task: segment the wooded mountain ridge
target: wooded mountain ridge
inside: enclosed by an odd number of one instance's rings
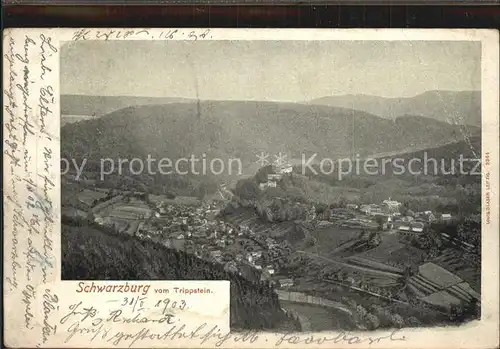
[[[251,165],[257,160],[255,154],[262,152],[276,153],[280,152],[288,154],[288,158],[302,159],[302,154],[316,154],[333,159],[358,154],[362,156],[396,151],[407,152],[435,147],[463,140],[465,132],[468,136],[479,135],[480,129],[473,126],[454,125],[424,117],[407,115],[391,120],[378,117],[365,112],[350,109],[288,103],[241,101],[203,101],[199,103],[176,103],[148,105],[136,105],[117,110],[102,117],[64,125],[61,130],[62,156],[91,158],[142,157],[148,155],[173,158],[188,157],[192,154],[206,154],[208,158],[238,158]]]

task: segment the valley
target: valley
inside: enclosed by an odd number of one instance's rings
[[[430,156],[450,162],[461,155],[472,158],[480,156],[480,129],[472,124],[455,124],[425,116],[399,116],[390,120],[354,108],[282,102],[162,100],[156,99],[98,98],[87,104],[85,97],[71,97],[64,110],[76,121],[66,123],[61,130],[61,157],[87,163],[80,179],[73,170],[62,175],[63,274],[66,279],[163,279],[167,278],[230,279],[239,284],[232,292],[232,325],[238,328],[279,329],[300,327],[304,330],[397,328],[462,322],[478,317],[480,290],[480,177],[454,173],[398,174],[389,165],[381,175],[350,173],[340,180],[334,173],[311,173],[302,168],[301,155],[311,153],[334,159],[358,155],[362,165],[371,159],[398,158],[405,161]],[[243,164],[243,173],[198,175],[191,172],[164,175],[130,171],[102,175],[102,159],[165,157],[177,159],[192,154],[226,160],[237,157]],[[268,165],[258,164],[256,155],[266,151],[270,157]],[[275,164],[273,154],[288,154],[286,164]],[[179,264],[175,272],[163,269],[167,259]],[[436,279],[453,276],[454,284],[439,284]],[[273,320],[254,319],[253,313],[267,313]],[[331,303],[349,311],[342,314]],[[312,162],[317,171],[322,164]],[[426,163],[421,162],[416,168],[421,170]]]

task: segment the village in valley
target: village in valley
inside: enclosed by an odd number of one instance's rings
[[[264,282],[273,287],[285,303],[292,300],[310,304],[312,298],[321,303],[355,304],[358,310],[368,306],[362,301],[353,301],[352,294],[372,297],[395,306],[408,307],[412,322],[419,323],[418,315],[421,311],[440,314],[450,314],[464,307],[477,307],[480,296],[477,284],[474,288],[465,280],[477,278],[478,271],[472,266],[464,265],[462,254],[472,255],[475,246],[445,232],[432,232],[431,226],[436,224],[444,226],[455,218],[450,214],[427,211],[415,212],[398,201],[388,198],[379,203],[354,204],[346,202],[325,207],[312,202],[291,203],[297,207],[301,207],[303,215],[294,220],[272,221],[266,220],[266,208],[255,208],[255,204],[234,196],[234,190],[221,185],[217,193],[201,199],[192,197],[156,195],[139,192],[99,188],[92,184],[73,183],[66,177],[67,188],[75,187],[78,204],[63,207],[63,216],[79,216],[96,224],[139,239],[153,241],[171,249],[175,249],[213,263],[222,265],[225,271],[237,274],[253,282]],[[279,186],[285,178],[305,177],[295,173],[290,165],[276,167],[258,187],[262,193]],[[394,314],[398,316],[403,308],[398,308]],[[272,200],[290,201],[279,197]],[[450,272],[455,268],[459,273]]]

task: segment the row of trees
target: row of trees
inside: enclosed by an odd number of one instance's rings
[[[343,302],[356,312],[357,317],[366,325],[368,329],[373,330],[380,328],[393,328],[414,327],[418,327],[422,325],[421,321],[414,316],[410,316],[405,318],[399,314],[392,312],[386,307],[378,304],[374,304],[367,308],[362,305],[357,303],[355,300],[343,297]]]
[[[256,202],[256,210],[258,215],[269,222],[280,222],[298,220],[307,220],[311,209],[311,206],[277,198],[273,198],[271,199],[264,199]]]

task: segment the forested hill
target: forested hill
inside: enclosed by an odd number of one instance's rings
[[[367,155],[398,151],[412,151],[438,146],[463,139],[460,127],[432,119],[416,116],[403,116],[390,121],[364,112],[348,109],[288,103],[236,101],[204,101],[199,104],[195,103],[174,103],[159,105],[146,105],[129,107],[115,111],[100,118],[65,125],[61,130],[62,155],[71,158],[87,157],[92,159],[145,157],[147,153],[157,157],[168,157],[174,159],[194,154],[206,153],[208,158],[238,158],[247,163],[254,163],[255,155],[263,151],[275,153],[284,152],[291,158],[301,159],[303,154],[317,154],[323,157],[335,158],[349,156],[353,154]],[[478,128],[470,127],[471,132],[479,132]]]
[[[160,244],[126,235],[116,233],[110,228],[98,227],[84,220],[75,220],[63,216],[62,233],[62,280],[230,280],[230,291],[231,295],[230,308],[231,329],[284,329],[294,330],[298,328],[289,328],[297,325],[296,321],[288,317],[282,310],[277,296],[271,287],[264,283],[257,283],[249,281],[238,275],[225,272],[222,266],[211,263],[180,251],[169,249]]]

